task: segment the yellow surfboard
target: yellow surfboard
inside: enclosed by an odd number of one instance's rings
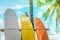
[[[35,37],[33,27],[31,22],[29,18],[25,15],[24,14],[21,18],[21,22],[22,30],[22,40],[35,40]]]

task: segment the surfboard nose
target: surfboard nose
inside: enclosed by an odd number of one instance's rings
[[[12,14],[15,12],[11,9],[7,9],[5,13],[6,15],[7,13],[11,15]]]
[[[17,20],[16,13],[11,9],[7,9],[5,13],[5,19],[4,17],[5,22],[4,20],[5,24],[5,29],[19,29],[18,21]],[[17,28],[17,26],[18,26],[18,27]]]
[[[40,29],[44,30],[45,29],[44,25],[40,19],[36,18],[35,21],[36,25],[38,25],[37,28]]]
[[[35,20],[36,24],[39,24],[39,21],[37,17]]]
[[[38,38],[38,40],[49,40],[47,32],[45,27],[42,21],[38,18],[36,18],[35,21],[36,26],[36,30]]]

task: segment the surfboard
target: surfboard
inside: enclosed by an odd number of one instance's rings
[[[35,40],[34,30],[31,22],[29,18],[25,15],[24,14],[21,18],[21,24],[22,28],[21,26],[22,30],[22,40]]]
[[[5,13],[4,23],[5,29],[5,40],[21,40],[21,34],[19,30],[19,27],[17,18],[15,12],[11,9],[7,9]]]
[[[41,20],[38,18],[36,18],[35,21],[36,29],[38,40],[49,40],[47,32],[45,27]]]

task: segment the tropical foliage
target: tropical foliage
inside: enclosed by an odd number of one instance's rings
[[[60,0],[53,0],[55,1],[48,9],[43,15],[43,19],[46,20],[49,18],[50,15],[52,18],[53,14],[53,12],[56,8],[56,28],[59,28],[58,24],[59,26],[60,23]],[[52,3],[52,0],[38,0],[37,3],[38,6],[40,6],[44,5],[48,3]],[[45,1],[45,3],[43,2],[41,1]],[[52,16],[51,16],[51,15],[52,15]]]

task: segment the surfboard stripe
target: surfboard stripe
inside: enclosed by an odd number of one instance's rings
[[[36,18],[35,21],[36,26],[36,30],[38,38],[38,40],[49,40],[47,32],[45,27],[41,20],[38,18]]]

